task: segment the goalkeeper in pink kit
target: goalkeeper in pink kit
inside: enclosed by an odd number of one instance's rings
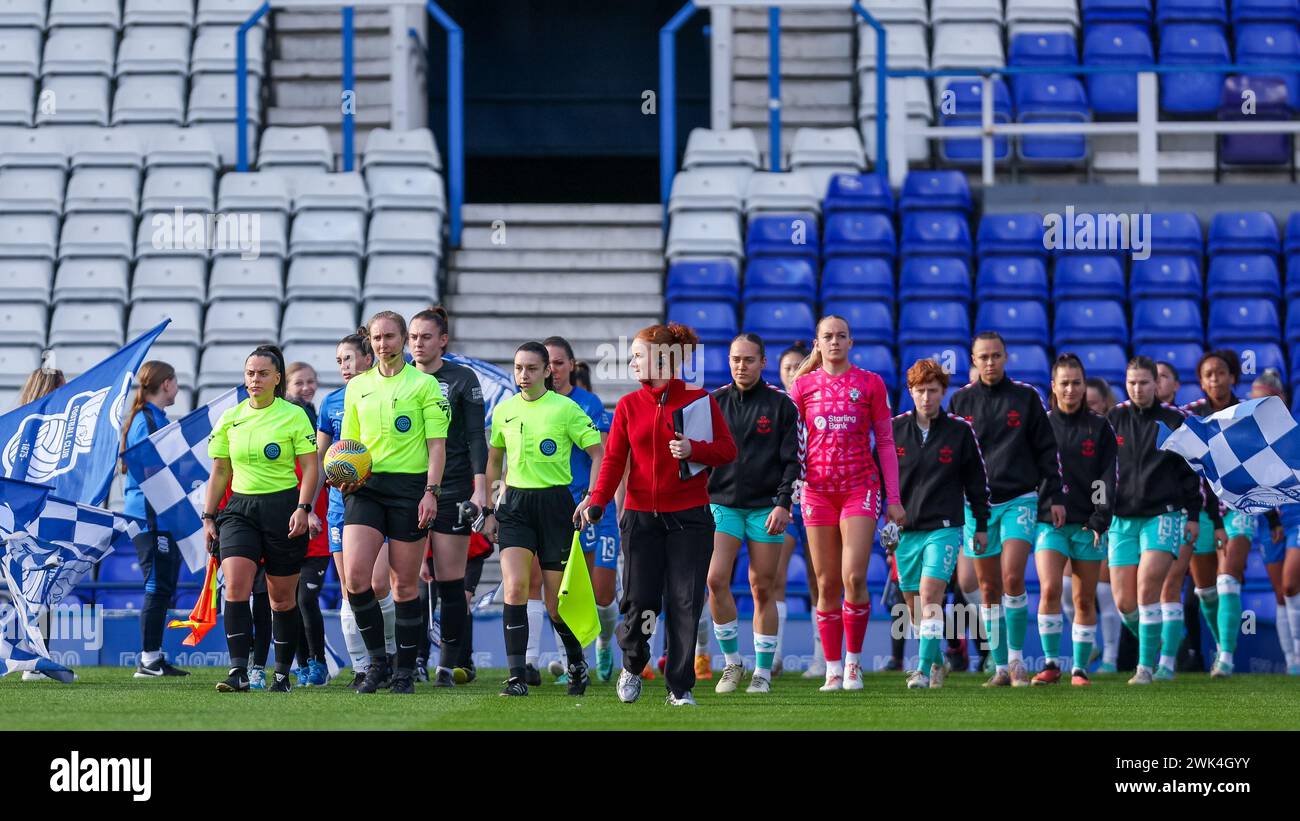
[[[882,473],[888,520],[902,526],[906,515],[899,498],[897,456],[894,445],[889,403],[883,381],[877,374],[852,366],[847,357],[853,343],[845,319],[829,315],[818,322],[814,351],[799,369],[791,394],[806,430],[802,506],[818,587],[816,619],[826,659],[826,681],[822,691],[863,689],[860,657],[870,611],[866,575],[880,509]],[[880,461],[879,472],[872,451],[872,432]],[[841,657],[842,644],[847,646],[847,657]],[[842,609],[834,609],[843,597]]]

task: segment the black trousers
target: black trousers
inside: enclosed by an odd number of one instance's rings
[[[667,652],[666,680],[672,694],[679,696],[694,688],[694,654],[697,623],[705,602],[707,574],[713,549],[714,520],[709,507],[704,505],[680,511],[656,514],[640,511],[626,511],[620,523],[624,557],[622,620],[617,631],[625,670],[638,676],[650,660],[650,638],[661,607],[665,609],[665,645]]]

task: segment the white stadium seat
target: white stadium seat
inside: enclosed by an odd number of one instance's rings
[[[65,301],[106,302],[125,304],[128,298],[128,264],[126,260],[113,258],[105,259],[79,257],[61,261],[57,270],[53,290],[53,301],[57,304]]]
[[[30,374],[41,366],[41,346],[23,345],[5,345],[0,347],[0,387],[7,388],[21,388]]]
[[[140,215],[135,234],[135,254],[138,259],[153,257],[192,257],[205,261],[210,253],[210,238],[207,230],[208,224],[204,214],[182,214],[181,219],[177,221],[174,209],[161,212],[145,212]]]
[[[889,69],[929,70],[929,52],[927,44],[928,29],[922,25],[901,23],[888,26],[886,34],[886,58]],[[875,71],[877,67],[876,56],[877,35],[875,30],[864,24],[858,27],[859,35],[859,45],[857,67],[858,71]]]
[[[934,24],[949,22],[986,22],[1001,25],[1003,21],[1002,0],[932,0],[931,21]]]
[[[426,167],[386,165],[374,165],[365,170],[365,179],[370,191],[370,208],[374,210],[395,209],[424,209],[446,214],[446,204],[443,179],[440,174]]]
[[[320,211],[314,210],[300,213],[295,216],[291,228],[289,250],[291,255],[304,254],[347,254],[361,256],[365,249],[365,214],[354,211]]]
[[[65,216],[60,236],[59,259],[78,256],[130,259],[133,257],[132,237],[134,233],[134,216],[126,213],[76,213]]]
[[[329,341],[313,343],[297,342],[285,345],[283,352],[287,363],[304,362],[312,366],[317,372],[318,386],[317,399],[322,398],[325,393],[341,387],[345,384],[336,367],[336,357],[337,339]],[[339,340],[346,334],[341,334]]]
[[[259,167],[269,165],[317,166],[327,172],[333,168],[333,152],[327,131],[321,126],[294,128],[272,126],[267,128],[262,136],[258,160]]]
[[[359,258],[351,256],[300,255],[293,258],[289,264],[284,295],[289,301],[321,299],[345,299],[356,301],[361,298],[361,278]]]
[[[369,200],[364,179],[359,172],[338,172],[304,177],[298,181],[293,192],[293,207],[296,212],[306,210],[348,210],[367,211],[369,206]]]
[[[403,210],[399,211],[384,210],[375,212],[370,221],[366,247],[366,255],[386,253],[401,254],[427,254],[440,259],[442,252],[442,220],[440,215],[432,211]]]
[[[1063,31],[1072,34],[1079,26],[1079,13],[1077,0],[1006,0],[1004,19],[1009,28],[1008,37],[1012,37],[1017,33],[1025,31]]]
[[[221,393],[243,383],[243,366],[251,349],[250,345],[240,343],[208,345],[204,347],[201,355],[197,386],[200,390],[198,400],[198,404],[205,404]]]
[[[23,345],[28,346],[35,345],[43,347],[47,336],[47,312],[44,305],[18,302],[2,302],[0,306],[0,344]]]
[[[286,308],[280,333],[281,344],[286,345],[296,343],[335,343],[343,337],[355,331],[358,325],[357,308],[355,301],[335,300],[331,301],[291,301]]]
[[[120,344],[61,344],[52,346],[51,366],[62,370],[66,378],[70,380],[90,369],[115,353],[120,348]]]
[[[740,261],[744,256],[740,218],[733,212],[716,212],[693,211],[680,213],[672,220],[667,237],[665,256],[671,260],[684,257],[725,257]]]
[[[150,130],[146,156],[147,167],[162,166],[202,166],[214,169],[220,167],[220,158],[215,144],[211,136],[205,129],[187,128],[159,128]]]
[[[923,118],[928,122],[932,120],[934,111],[929,83],[922,77],[889,78],[888,96],[901,94],[906,98],[905,109],[909,118],[915,117]],[[870,81],[863,80],[860,85],[861,91],[859,105],[859,116],[865,118],[874,118],[877,113],[877,90],[874,72],[869,72]]]
[[[238,26],[244,23],[261,4],[261,0],[198,0],[196,21],[199,26],[214,25],[231,25]],[[261,25],[265,25],[269,14],[259,21]]]
[[[669,213],[687,210],[726,211],[742,212],[749,177],[755,172],[747,166],[728,167],[722,166],[697,166],[679,173],[674,177],[669,202]]]
[[[1000,25],[987,23],[954,23],[934,26],[934,40],[933,65],[935,70],[949,68],[973,68],[1005,65]],[[946,83],[948,79],[939,78]]]
[[[86,166],[101,167],[124,167],[138,169],[144,164],[144,145],[139,136],[130,129],[122,128],[108,128],[106,129],[88,129],[73,142],[71,164],[74,168]]]
[[[190,93],[187,117],[189,123],[204,122],[228,122],[233,124],[237,119],[237,88],[234,74],[198,74],[191,77]],[[247,109],[249,120],[259,125],[262,121],[261,100],[261,78],[251,73],[247,77]]]
[[[31,129],[21,129],[0,134],[0,167],[46,167],[66,169],[69,164],[70,151],[68,145],[66,130],[52,127]]]
[[[123,20],[125,26],[149,25],[156,26],[182,26],[194,28],[194,0],[125,0]]]
[[[52,260],[29,258],[0,258],[0,303],[9,302],[39,302],[46,305],[50,302],[54,268]]]
[[[209,72],[232,74],[236,73],[236,38],[237,26],[205,26],[200,28],[192,50],[190,70],[193,74]],[[261,27],[254,27],[247,32],[246,41],[247,70],[262,77],[265,73],[265,30]]]
[[[52,314],[48,341],[49,345],[111,345],[120,346],[124,343],[123,332],[124,307],[120,304],[97,302],[65,302],[54,306]]]
[[[128,326],[128,338],[132,338],[151,329],[168,317],[172,320],[158,339],[159,343],[193,345],[198,347],[201,337],[200,330],[201,306],[194,302],[182,302],[170,303],[154,301],[143,301],[132,304]]]
[[[36,213],[58,215],[63,212],[64,192],[66,183],[64,170],[56,168],[18,168],[0,169],[0,213]]]
[[[243,260],[236,256],[221,256],[213,260],[208,286],[208,298],[213,301],[223,299],[256,299],[280,302],[284,300],[283,273],[283,259],[264,255],[256,259]]]
[[[926,0],[864,0],[863,5],[879,22],[888,24],[899,23],[914,23],[925,25],[929,22],[926,4]]]
[[[157,342],[150,347],[149,358],[166,362],[175,368],[178,383],[183,388],[191,388],[195,386],[198,367],[198,351],[197,346],[184,344],[165,344]],[[169,416],[173,419],[180,418],[173,407],[168,409]]]
[[[218,153],[218,160],[223,169],[232,170],[236,167],[238,159],[237,139],[238,131],[233,121],[205,121],[191,118],[188,130],[207,132],[210,142]],[[260,126],[255,122],[250,121],[247,126],[247,136],[248,156],[250,164],[255,165],[257,156]]]
[[[0,125],[29,127],[33,125],[36,106],[36,79],[19,76],[0,76]]]
[[[288,216],[282,212],[238,212],[238,219],[246,219],[248,228],[258,243],[256,254],[263,257],[271,256],[284,258],[288,256],[289,243],[288,238]],[[241,249],[222,245],[218,245],[215,250],[218,255],[227,254],[242,254]]]
[[[133,74],[175,74],[183,76],[188,74],[191,45],[191,29],[172,26],[129,27],[118,48],[115,71],[117,76]]]
[[[44,29],[46,25],[47,0],[4,0],[0,5],[0,26],[7,27],[22,27]]]
[[[420,166],[441,171],[441,159],[432,132],[428,129],[415,129],[407,131],[396,131],[385,128],[376,128],[369,133],[363,150],[362,163],[363,170],[382,165]]]
[[[729,130],[717,130],[697,128],[690,132],[685,151],[683,168],[691,168],[707,165],[741,165],[755,168],[759,167],[759,151],[756,139],[752,130],[747,128],[741,128]]]
[[[136,216],[140,209],[140,171],[133,168],[91,168],[83,167],[75,170],[68,183],[65,209],[68,213],[98,211],[105,212],[126,212]]]
[[[143,211],[169,211],[178,207],[187,211],[210,212],[215,210],[216,173],[213,169],[206,167],[167,166],[163,167],[151,167],[148,171],[144,182],[141,206]]]
[[[89,74],[112,77],[116,50],[116,33],[112,28],[90,27],[72,27],[52,29],[45,44],[41,72],[42,76],[68,74]]]
[[[0,214],[0,237],[4,238],[0,245],[0,257],[16,257],[54,260],[57,255],[59,222],[57,217],[50,215],[20,214]]]
[[[48,20],[48,25],[52,30],[57,26],[94,26],[121,29],[121,0],[50,0]]]
[[[170,420],[178,420],[192,412],[195,407],[194,391],[186,389],[183,386],[177,393],[171,406],[165,411]]]
[[[792,167],[796,169],[807,166],[845,166],[862,170],[865,166],[865,155],[860,137],[855,129],[847,127],[825,129],[801,128],[796,131],[790,156]]]
[[[172,302],[205,302],[207,270],[205,260],[194,257],[148,257],[139,260],[134,267],[132,280],[131,301],[152,300]]]
[[[279,339],[280,305],[274,301],[245,299],[213,302],[208,308],[204,325],[203,345],[227,342],[238,342],[251,345],[276,343]]]
[[[44,78],[35,114],[35,122],[39,125],[47,124],[70,125],[90,125],[107,126],[109,122],[109,93],[111,81],[107,76],[53,75]],[[42,105],[40,98],[50,101],[51,105]]]
[[[117,94],[113,94],[113,126],[129,125],[129,123],[156,122],[177,126],[185,121],[185,76],[174,74],[130,74],[117,80]]]
[[[757,172],[750,177],[746,193],[745,204],[746,213],[750,215],[760,211],[800,212],[807,211],[820,214],[821,194],[813,189],[810,181],[800,174],[788,173]]]
[[[292,199],[283,178],[271,173],[261,172],[230,172],[221,176],[218,188],[217,206],[221,211],[239,210],[276,211],[286,212],[290,210]]]
[[[367,261],[362,295],[365,300],[399,299],[416,297],[425,298],[432,303],[439,299],[436,265],[432,256],[382,254],[369,257]]]
[[[362,305],[361,316],[363,321],[367,320],[382,311],[391,311],[408,318],[421,311],[429,308],[430,304],[426,300],[410,299],[394,299],[376,300],[368,299]]]
[[[0,74],[35,77],[40,74],[42,47],[41,33],[38,29],[18,28],[11,29],[0,28]]]

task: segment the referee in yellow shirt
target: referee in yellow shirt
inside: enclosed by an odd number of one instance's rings
[[[364,483],[339,485],[344,497],[343,551],[348,599],[372,664],[356,692],[365,694],[374,693],[391,673],[391,694],[413,694],[415,667],[423,623],[419,594],[421,564],[424,560],[428,529],[437,515],[450,411],[437,380],[407,363],[403,357],[407,331],[404,317],[388,310],[375,315],[366,326],[376,365],[348,381],[345,391],[341,438],[361,442],[371,454],[372,472]],[[395,606],[396,662],[390,672],[385,646],[383,617],[371,586],[372,570],[387,537]]]
[[[578,403],[552,390],[548,350],[538,342],[523,343],[514,357],[514,378],[521,391],[498,404],[493,410],[487,473],[488,487],[497,488],[506,461],[506,488],[496,511],[486,519],[484,533],[490,541],[500,544],[504,600],[503,626],[509,674],[502,696],[526,696],[525,659],[528,637],[527,605],[534,555],[542,568],[546,605],[568,658],[568,695],[581,696],[590,682],[582,647],[558,613],[558,592],[570,548],[576,520],[571,485],[570,455],[574,445],[586,451],[592,458],[591,483],[599,475],[603,454],[600,432]]]
[[[249,690],[248,661],[252,636],[250,593],[260,563],[264,562],[272,612],[272,632],[275,649],[275,672],[270,692],[290,692],[290,672],[299,631],[296,597],[299,573],[308,549],[308,518],[320,475],[315,452],[315,430],[301,408],[283,399],[286,381],[283,355],[276,346],[261,346],[253,351],[245,362],[244,382],[249,397],[223,413],[210,437],[208,451],[214,462],[202,516],[210,550],[218,546],[225,580],[225,628],[231,664],[228,676],[215,687],[220,692],[240,692]],[[229,485],[233,492],[224,510],[215,513]],[[295,460],[302,472],[301,484],[295,472]]]

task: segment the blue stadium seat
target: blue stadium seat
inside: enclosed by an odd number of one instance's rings
[[[1123,269],[1114,256],[1077,255],[1060,257],[1056,262],[1053,293],[1055,299],[1108,299],[1123,302],[1127,296]]]
[[[909,171],[906,177],[902,189],[900,206],[902,211],[943,209],[960,211],[969,214],[972,210],[972,200],[966,176],[963,172],[955,170]]]
[[[1300,60],[1300,35],[1293,24],[1289,27],[1268,23],[1234,25],[1236,38],[1235,49],[1236,63],[1243,65],[1258,64],[1294,64]],[[1288,88],[1288,99],[1292,108],[1300,107],[1300,90],[1297,86],[1297,75],[1293,73],[1276,75],[1283,79]]]
[[[970,258],[973,248],[969,227],[965,216],[951,211],[928,211],[916,210],[904,214],[902,220],[902,237],[901,250],[904,257],[911,255],[950,255]]]
[[[1285,339],[1288,344],[1300,344],[1300,300],[1290,302],[1288,306],[1286,327],[1285,330]]]
[[[1093,118],[1084,85],[1075,77],[1052,75],[1030,75],[1017,78],[1015,86],[1015,105],[1018,123],[1064,123],[1087,122]],[[1020,138],[1017,149],[1019,158],[1029,165],[1051,165],[1074,164],[1084,161],[1088,155],[1087,137],[1081,135],[1027,135]]]
[[[1007,345],[1007,373],[1014,379],[1036,385],[1050,385],[1050,362],[1045,347],[1033,344],[1024,345]]]
[[[1182,384],[1176,394],[1173,404],[1179,407],[1185,406],[1199,399],[1203,398],[1203,394],[1198,384],[1194,382],[1191,384]]]
[[[795,554],[791,555],[786,574],[787,585],[807,585],[808,581],[807,566],[803,556],[796,552]]]
[[[1126,24],[1093,25],[1086,29],[1083,50],[1084,64],[1102,66],[1135,66],[1154,63],[1154,54],[1150,38],[1145,30]],[[1095,113],[1108,115],[1135,114],[1137,110],[1137,74],[1092,74],[1087,77],[1088,95]]]
[[[1153,254],[1188,254],[1199,258],[1204,252],[1204,244],[1199,220],[1196,215],[1190,212],[1161,212],[1152,214],[1150,245]]]
[[[1094,344],[1066,346],[1056,343],[1057,354],[1070,352],[1076,354],[1084,365],[1087,376],[1104,378],[1109,384],[1120,385],[1124,381],[1128,358],[1124,347],[1117,344]]]
[[[904,386],[899,392],[899,399],[895,412],[899,414],[914,410],[915,406],[910,393]],[[940,407],[947,409],[951,398],[958,390],[966,384],[964,377],[960,379],[952,375],[949,387],[945,393]],[[883,562],[878,562],[883,565]]]
[[[139,591],[101,591],[97,597],[97,603],[109,610],[116,609],[123,609],[138,610],[142,609],[144,596],[143,589]]]
[[[866,298],[883,300],[891,304],[895,297],[893,269],[888,259],[881,257],[836,257],[827,260],[822,272],[821,285],[821,300],[841,298]]]
[[[887,214],[860,212],[841,212],[828,217],[825,225],[824,252],[827,259],[838,256],[879,256],[892,258],[896,255],[897,243],[892,219]]]
[[[875,173],[858,175],[848,174],[837,174],[832,177],[829,183],[826,197],[822,205],[823,214],[827,216],[833,213],[848,211],[877,211],[892,214],[895,207],[893,192],[884,176]]]
[[[701,346],[703,350],[703,369],[706,388],[711,390],[727,384],[730,380],[729,353],[728,346],[721,344],[706,344]]]
[[[177,593],[174,604],[175,609],[186,611],[191,611],[197,602],[199,597],[198,591],[190,590],[186,591],[181,591]]]
[[[1300,253],[1300,211],[1296,211],[1289,216],[1286,227],[1286,233],[1284,249],[1285,253],[1289,255],[1296,253]]]
[[[1016,301],[993,300],[979,304],[975,325],[979,332],[992,330],[1000,333],[1008,344],[1019,342],[1034,344],[1040,344],[1046,341],[1048,336],[1048,324],[1045,306],[1039,302],[1022,300]]]
[[[734,263],[729,260],[688,260],[675,262],[668,268],[665,299],[670,302],[690,300],[718,300],[738,302],[740,297],[740,279]]]
[[[892,347],[894,341],[893,316],[891,308],[887,303],[865,300],[828,300],[822,305],[823,315],[835,315],[843,317],[849,324],[850,331],[855,343],[888,345]],[[805,339],[810,339],[813,335],[809,334]]]
[[[738,332],[736,307],[732,302],[718,301],[692,301],[680,303],[674,302],[668,304],[667,318],[671,322],[679,322],[693,328],[702,343],[718,343],[729,344]]]
[[[1171,23],[1214,23],[1225,26],[1228,21],[1226,0],[1157,0],[1156,22],[1162,26]]]
[[[1134,355],[1146,356],[1158,362],[1163,361],[1172,364],[1179,373],[1180,381],[1185,385],[1196,385],[1195,367],[1205,351],[1203,345],[1196,343],[1148,343],[1135,346]]]
[[[1281,248],[1278,227],[1272,213],[1263,211],[1218,212],[1211,221],[1208,240],[1208,254],[1212,256],[1227,253],[1256,253],[1277,255]]]
[[[1288,255],[1287,260],[1286,279],[1285,288],[1285,297],[1288,301],[1295,298],[1300,297],[1300,253]]]
[[[1210,346],[1216,346],[1227,341],[1274,341],[1281,337],[1282,330],[1276,305],[1270,299],[1234,298],[1210,302],[1208,325]]]
[[[1242,365],[1243,374],[1238,386],[1245,386],[1247,394],[1256,375],[1268,369],[1276,369],[1285,385],[1290,371],[1287,358],[1282,349],[1275,341],[1221,341],[1219,346],[1228,348],[1237,352]]]
[[[939,126],[944,127],[978,126],[982,123],[983,95],[983,84],[981,78],[959,78],[947,82],[945,93],[949,91],[953,94],[940,109]],[[978,165],[982,162],[983,152],[982,142],[978,137],[944,139],[940,144],[940,156],[943,162],[952,165]],[[993,85],[993,122],[998,123],[1010,123],[1012,118],[1011,94],[1002,78],[995,78]],[[1007,160],[1010,154],[1009,139],[1004,136],[996,136],[993,145],[993,158],[997,163]]]
[[[763,337],[767,345],[773,348],[782,348],[797,340],[811,340],[815,334],[815,320],[811,305],[796,303],[786,304],[775,302],[758,302],[747,306],[745,311],[743,329],[758,334]]]
[[[785,300],[815,303],[817,290],[815,268],[807,258],[779,257],[755,257],[748,261],[745,271],[743,298],[746,303],[761,300]]]
[[[1282,297],[1281,279],[1274,256],[1263,254],[1226,254],[1211,258],[1206,284],[1206,294],[1212,300],[1233,297],[1259,297],[1276,301]]]
[[[1199,24],[1170,24],[1161,29],[1159,57],[1161,65],[1226,65],[1232,62],[1226,37],[1220,25]],[[1223,74],[1214,72],[1181,72],[1162,75],[1160,85],[1160,106],[1164,111],[1175,114],[1213,114],[1218,110],[1223,82]]]
[[[970,320],[966,305],[959,302],[936,302],[932,303],[912,303],[901,307],[899,316],[898,343],[904,345],[915,343],[953,343],[967,345],[971,337]]]
[[[1252,75],[1230,75],[1225,79],[1217,117],[1221,121],[1288,121],[1294,118],[1298,85],[1295,74],[1273,76]],[[1218,137],[1216,173],[1226,167],[1290,166],[1293,162],[1293,135],[1285,133],[1268,134],[1223,134]],[[1253,96],[1254,107],[1245,111],[1242,103],[1248,93]],[[1238,63],[1246,62],[1238,58]]]
[[[1109,300],[1071,300],[1058,303],[1056,308],[1053,344],[1058,350],[1077,343],[1110,343],[1124,346],[1128,340],[1128,329],[1123,304]]]
[[[1081,0],[1082,19],[1085,26],[1106,23],[1134,23],[1149,25],[1151,21],[1151,0]]]
[[[1300,392],[1295,390],[1297,383],[1300,383],[1300,345],[1294,345],[1291,347],[1290,362],[1290,369],[1291,377],[1292,393],[1296,394]],[[1300,395],[1296,397],[1300,400]]]
[[[119,553],[109,555],[99,562],[97,581],[120,582],[126,581],[143,583],[143,576],[138,561],[135,557]]]
[[[1060,32],[1029,32],[1018,33],[1011,38],[1009,50],[1009,62],[1010,66],[1069,67],[1078,65],[1078,48],[1076,39],[1072,34]]]
[[[890,391],[898,390],[899,372],[891,348],[885,345],[861,345],[855,344],[849,354],[849,358],[853,365],[877,373]]]
[[[976,294],[978,299],[1033,299],[1044,302],[1048,300],[1048,281],[1046,269],[1043,259],[1036,257],[993,256],[982,259],[979,265],[976,281]]]
[[[1300,0],[1233,0],[1231,7],[1233,26],[1243,23],[1281,23],[1295,26],[1300,17]]]
[[[899,366],[900,372],[904,373],[917,361],[923,359],[932,359],[939,363],[943,369],[950,373],[950,382],[958,387],[966,383],[970,367],[970,353],[968,341],[956,342],[937,342],[922,341],[900,346]]]
[[[1200,306],[1199,302],[1187,299],[1143,299],[1134,301],[1132,313],[1131,336],[1133,344],[1180,342],[1203,344],[1204,333]]]
[[[986,214],[981,217],[977,232],[977,251],[980,257],[998,255],[1046,257],[1047,251],[1044,245],[1044,235],[1043,214],[1031,213]]]
[[[904,259],[900,272],[898,296],[900,304],[918,300],[957,300],[967,303],[971,301],[971,276],[966,260],[959,257],[937,256],[933,257],[913,256]]]
[[[746,253],[750,256],[761,255],[806,257],[816,263],[819,253],[817,217],[811,213],[775,214],[762,213],[754,216],[749,221],[746,239]]]
[[[1200,300],[1203,296],[1199,254],[1195,257],[1183,255],[1170,256],[1154,255],[1145,260],[1134,260],[1131,274],[1129,295],[1133,299],[1150,297],[1171,298],[1185,297]]]

